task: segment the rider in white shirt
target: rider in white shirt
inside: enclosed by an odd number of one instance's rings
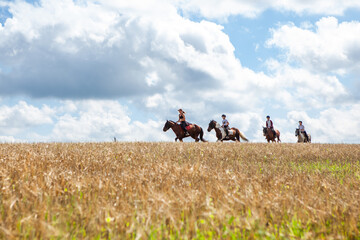
[[[305,130],[305,126],[303,124],[302,126],[302,121],[299,121],[299,126],[298,127],[301,132],[304,133],[305,136],[307,141],[309,140],[308,137],[308,136]]]
[[[223,121],[222,119],[222,126],[220,127],[223,127],[226,133],[226,136],[228,136],[229,131],[228,133],[229,123],[227,119],[226,120],[226,116],[224,113],[222,116]]]

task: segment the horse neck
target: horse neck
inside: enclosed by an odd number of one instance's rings
[[[220,127],[217,127],[217,122],[214,121],[214,128],[216,133],[220,133],[221,135],[221,132]]]
[[[273,139],[274,137],[274,135],[271,129],[268,128],[267,131],[267,136],[270,138],[268,139]]]
[[[175,129],[176,130],[181,126],[172,121],[169,121],[170,125],[170,127],[175,133]]]
[[[218,128],[216,128],[216,125],[214,128],[216,133],[219,134],[221,134],[221,130]]]
[[[272,132],[271,129],[267,128],[266,132],[267,130],[267,134],[269,137],[271,133],[272,136]]]
[[[305,140],[305,134],[303,133],[299,130],[299,132],[300,140],[303,141]]]

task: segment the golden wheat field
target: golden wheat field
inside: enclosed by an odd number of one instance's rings
[[[0,144],[0,239],[226,239],[360,239],[360,145],[220,143],[35,143],[31,144]]]

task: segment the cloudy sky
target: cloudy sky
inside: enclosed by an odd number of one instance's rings
[[[135,0],[131,1],[119,0],[0,0],[0,142],[87,141],[111,141],[114,137],[123,141],[173,141],[175,135],[170,131],[163,134],[162,127],[167,119],[177,120],[177,108],[183,108],[187,113],[187,120],[206,129],[211,119],[221,121],[221,114],[227,114],[230,125],[239,128],[252,142],[264,142],[262,131],[266,115],[270,115],[276,128],[280,130],[282,142],[296,142],[294,132],[299,120],[303,121],[307,131],[312,134],[314,142],[328,143],[360,143],[360,0],[291,0],[287,1],[247,0]],[[212,141],[216,138],[214,132],[206,132],[205,138]]]

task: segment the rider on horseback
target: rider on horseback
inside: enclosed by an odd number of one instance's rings
[[[227,119],[226,120],[226,116],[224,113],[222,116],[223,121],[222,119],[222,126],[220,127],[223,127],[226,133],[226,136],[224,137],[228,137],[229,131],[229,123]]]
[[[303,133],[305,136],[306,141],[309,141],[308,135],[305,130],[305,126],[303,124],[302,126],[302,121],[299,121],[299,126],[298,127],[302,134]]]
[[[267,118],[266,124],[266,128],[270,128],[272,131],[275,138],[277,136],[273,126],[273,123],[271,119],[270,121],[270,116],[265,117]]]
[[[179,114],[179,120],[176,122],[179,123],[180,121],[180,125],[184,132],[184,135],[188,134],[187,133],[186,126],[189,124],[186,122],[185,115],[186,113],[181,109],[178,110]]]

